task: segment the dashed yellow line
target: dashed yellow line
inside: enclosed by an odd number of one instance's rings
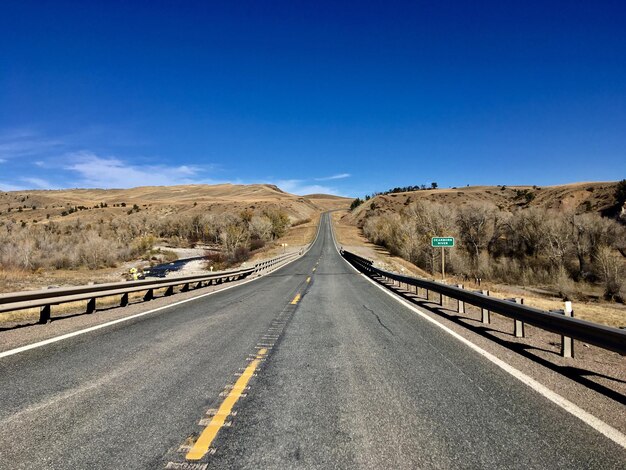
[[[306,283],[310,283],[311,279],[311,277],[307,277],[306,282]]]
[[[316,270],[315,266],[312,271],[315,272]]]
[[[291,302],[292,305],[296,305],[299,301],[301,297],[301,295],[302,294],[298,293]]]
[[[186,455],[186,460],[198,460],[205,456],[209,450],[210,446],[231,412],[233,407],[241,396],[251,378],[258,367],[260,362],[267,353],[267,349],[264,348],[259,350],[255,358],[246,368],[220,406],[217,412],[212,418],[210,422],[205,428],[191,449]]]

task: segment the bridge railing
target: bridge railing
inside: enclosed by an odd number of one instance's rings
[[[465,304],[473,305],[481,309],[483,322],[489,322],[489,312],[493,312],[514,320],[514,335],[520,337],[524,336],[524,324],[532,325],[538,328],[558,334],[562,336],[562,345],[561,354],[567,357],[573,356],[572,339],[579,340],[626,356],[626,331],[592,322],[566,316],[560,313],[544,311],[533,307],[522,305],[519,299],[499,299],[486,295],[486,291],[476,292],[433,281],[411,277],[383,270],[375,267],[372,261],[341,249],[342,256],[360,271],[368,275],[381,277],[385,279],[415,287],[415,294],[419,297],[419,289],[423,289],[427,300],[429,290],[439,294],[439,304],[443,305],[444,296],[457,300],[458,312],[462,314],[465,310]]]
[[[155,289],[165,289],[165,297],[174,294],[174,288],[182,285],[181,292],[185,292],[193,289],[239,280],[260,272],[272,270],[301,254],[301,250],[258,262],[252,266],[248,268],[196,275],[182,276],[152,280],[140,280],[77,286],[0,294],[0,314],[20,310],[39,308],[39,323],[48,323],[51,319],[51,307],[56,305],[87,300],[86,314],[96,312],[96,299],[113,296],[120,296],[120,306],[128,306],[130,293],[145,292],[143,300],[152,300],[155,296]]]

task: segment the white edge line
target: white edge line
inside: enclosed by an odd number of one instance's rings
[[[54,343],[77,336],[91,332],[117,324],[121,323],[163,310],[205,297],[219,293],[257,280],[262,278],[268,274],[284,267],[301,258],[307,252],[305,251],[302,256],[298,256],[277,268],[268,271],[262,275],[237,284],[207,293],[199,295],[167,305],[136,314],[76,331],[37,342],[2,352],[0,352],[0,359],[6,357]],[[313,245],[317,239],[316,237],[311,245]]]
[[[566,411],[579,419],[606,437],[626,449],[626,435],[606,423],[545,386],[494,355],[488,352],[436,320],[407,301],[377,283],[359,271],[340,255],[344,262],[368,281],[398,302],[416,313],[427,321],[438,327],[505,371]],[[331,229],[334,238],[334,230],[331,223]],[[337,245],[335,240],[335,249]]]

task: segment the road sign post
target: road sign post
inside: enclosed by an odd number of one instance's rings
[[[431,237],[431,247],[441,247],[442,272],[442,280],[445,280],[445,253],[444,248],[453,247],[455,246],[455,241],[454,237]]]
[[[442,271],[442,280],[445,280],[445,251],[443,245],[441,248],[441,253]]]

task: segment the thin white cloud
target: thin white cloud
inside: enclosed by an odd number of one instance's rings
[[[59,150],[64,145],[62,141],[58,140],[44,138],[30,131],[19,130],[21,131],[3,132],[0,136],[0,160],[4,161],[11,159],[36,156]]]
[[[339,173],[341,174],[336,174],[331,176],[325,177],[315,178],[315,181],[325,181],[343,179],[348,178],[352,175],[349,173]]]
[[[161,186],[205,183],[213,185],[217,182],[202,177],[203,168],[187,165],[174,166],[164,165],[140,165],[130,164],[120,159],[113,157],[101,157],[91,152],[79,152],[67,156],[70,162],[64,169],[77,174],[78,178],[74,184],[79,187],[116,188],[127,188],[141,186]]]
[[[59,189],[55,185],[44,179],[35,177],[25,177],[19,179],[26,183],[33,189]]]
[[[2,163],[6,163],[7,161],[6,159],[0,158],[0,164]]]
[[[8,183],[4,183],[0,181],[0,191],[8,192],[11,191],[18,191],[23,190],[26,188],[22,186],[17,186],[13,184]]]
[[[274,183],[281,189],[289,193],[300,195],[316,194],[320,193],[325,194],[332,194],[339,195],[339,192],[334,188],[327,186],[313,184],[309,184],[306,180],[296,179],[289,179],[285,180],[279,180]]]

